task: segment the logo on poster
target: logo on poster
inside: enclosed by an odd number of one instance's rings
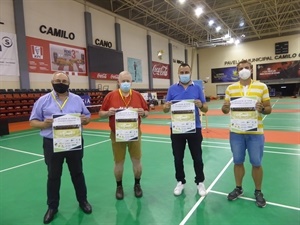
[[[5,50],[1,48],[3,47],[1,46],[8,48],[10,48],[13,44],[12,40],[10,40],[12,39],[6,36],[5,35],[2,39],[2,43],[0,45],[0,51],[4,50],[3,51]]]
[[[43,59],[43,47],[39,46],[31,45],[32,54],[32,58],[37,59]]]
[[[13,44],[12,40],[10,40],[12,39],[6,36],[5,35],[2,39],[2,45],[7,48],[10,48]]]

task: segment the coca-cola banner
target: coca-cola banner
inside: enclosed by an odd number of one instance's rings
[[[169,68],[169,64],[166,64],[158,62],[152,61],[152,76],[153,78],[166,79],[170,79]]]
[[[106,73],[94,72],[90,72],[90,78],[92,79],[107,80],[118,80],[118,78],[119,74]]]

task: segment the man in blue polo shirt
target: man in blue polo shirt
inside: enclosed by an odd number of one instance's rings
[[[175,176],[178,182],[174,190],[174,195],[178,196],[183,192],[184,186],[186,182],[185,178],[184,165],[183,161],[185,148],[187,141],[194,164],[195,177],[195,181],[199,195],[204,196],[206,195],[206,191],[204,183],[205,178],[203,170],[204,165],[202,158],[202,148],[201,146],[203,138],[201,130],[201,124],[200,120],[199,111],[200,109],[204,113],[208,111],[208,107],[206,103],[205,97],[202,89],[191,80],[191,69],[189,65],[183,62],[178,69],[179,82],[169,87],[165,103],[162,110],[166,113],[170,111],[171,106],[172,102],[180,100],[194,100],[195,108],[195,114],[196,128],[195,132],[191,133],[182,133],[178,134],[174,133],[171,126],[171,139],[174,159],[175,169]]]

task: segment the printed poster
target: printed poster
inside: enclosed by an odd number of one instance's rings
[[[196,131],[195,111],[195,107],[194,100],[183,100],[179,101],[172,101],[171,108],[171,112],[172,132],[174,134],[191,133],[195,133]]]
[[[74,46],[52,42],[45,40],[29,37],[27,37],[27,52],[28,56],[29,72],[36,73],[53,73],[56,71],[63,71],[70,75],[87,76],[86,67],[86,49]]]
[[[141,61],[140,59],[130,58],[128,56],[127,60],[128,70],[131,73],[132,77],[132,81],[138,83],[142,83],[143,79],[142,74],[142,66]]]
[[[0,32],[0,41],[1,39],[0,46],[0,75],[9,76],[19,76],[19,64],[18,60],[17,43],[16,34],[3,32]]]
[[[53,146],[54,152],[60,152],[77,150],[81,150],[82,148],[82,132],[80,115],[81,114],[78,113],[74,114],[57,114],[53,115],[53,123],[52,127],[53,131]]]
[[[231,108],[230,115],[230,123],[231,131],[234,132],[255,131],[259,130],[258,129],[258,113],[255,107],[257,101],[257,97],[242,97],[238,98],[232,98],[230,102],[231,103],[230,108]]]
[[[132,109],[120,109],[116,111],[115,118],[115,123],[116,133],[115,131],[116,138],[116,142],[118,142],[137,141],[139,132],[138,127],[138,114],[136,110]]]

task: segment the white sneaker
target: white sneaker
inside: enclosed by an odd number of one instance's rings
[[[183,185],[181,181],[179,182],[178,182],[174,190],[174,195],[179,196],[177,195],[181,195],[184,188],[184,183]]]
[[[204,183],[199,183],[197,186],[198,192],[200,196],[205,196],[207,194],[206,191]]]

